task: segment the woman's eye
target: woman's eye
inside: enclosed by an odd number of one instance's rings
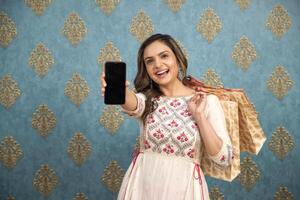
[[[165,58],[169,56],[167,54],[163,54],[162,57],[163,58]]]
[[[146,64],[151,64],[152,62],[152,60],[148,60],[147,59]]]

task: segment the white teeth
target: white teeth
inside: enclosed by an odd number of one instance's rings
[[[155,73],[158,75],[160,75],[168,71],[169,70],[163,70]]]

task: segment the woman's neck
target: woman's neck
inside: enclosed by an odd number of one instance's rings
[[[176,96],[183,96],[190,95],[194,93],[194,90],[191,89],[185,86],[181,81],[177,79],[173,84],[163,85],[164,86],[160,86],[159,85],[160,89],[164,95],[169,97]]]

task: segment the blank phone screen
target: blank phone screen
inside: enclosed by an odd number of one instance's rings
[[[126,64],[123,62],[106,62],[105,65],[105,80],[107,84],[105,91],[104,100],[105,104],[124,104],[125,102],[125,94],[126,68]]]

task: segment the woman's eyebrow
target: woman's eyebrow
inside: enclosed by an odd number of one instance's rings
[[[166,52],[170,52],[167,50],[161,52],[157,55],[160,55]],[[145,60],[153,57],[150,56],[145,58],[143,59]]]
[[[160,55],[166,52],[170,52],[167,50],[163,51],[158,54]]]

